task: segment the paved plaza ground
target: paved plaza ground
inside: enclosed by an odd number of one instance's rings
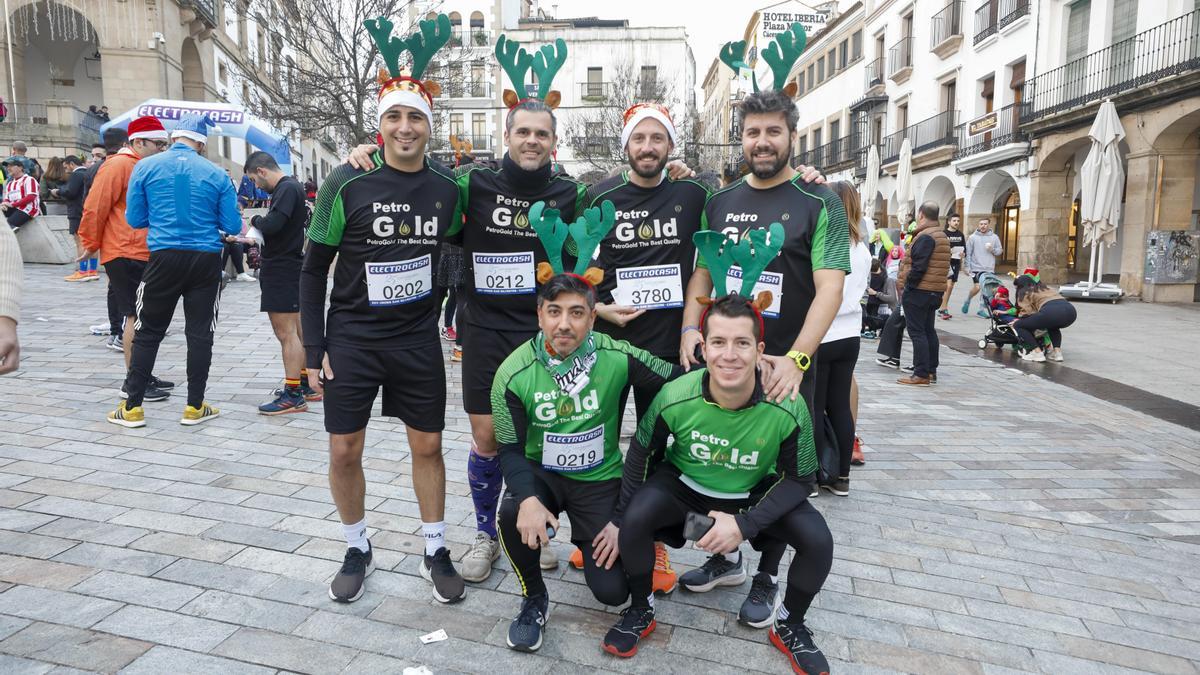
[[[680,590],[658,602],[659,627],[630,661],[603,654],[598,643],[617,610],[594,602],[579,572],[567,567],[565,535],[554,546],[563,562],[548,582],[553,606],[545,644],[537,655],[516,654],[504,646],[505,632],[519,605],[517,586],[506,562],[456,606],[439,605],[416,572],[422,540],[402,427],[395,420],[373,418],[367,439],[368,517],[378,565],[360,602],[335,605],[325,590],[346,549],[325,481],[327,440],[318,403],[308,413],[266,418],[255,411],[281,377],[278,350],[252,283],[234,283],[224,293],[209,395],[223,416],[197,428],[178,425],[183,393],[147,406],[148,427],[131,431],[104,423],[124,374],[120,356],[86,330],[104,317],[104,283],[66,285],[61,268],[27,265],[22,322],[22,370],[0,380],[0,672],[261,673],[397,672],[421,664],[435,672],[547,673],[629,671],[664,673],[788,672],[785,658],[766,643],[766,632],[740,627],[734,616],[749,586],[696,595]],[[864,345],[858,375],[863,397],[858,427],[867,444],[867,465],[853,471],[851,496],[816,498],[836,541],[833,571],[808,617],[836,673],[1200,673],[1200,433],[974,355],[944,349],[937,387],[909,389],[893,384],[898,372],[874,365],[874,347]],[[1067,363],[1182,402],[1195,401],[1197,366],[1179,363],[1182,354],[1136,338],[1137,325],[1109,321],[1116,315],[1192,327],[1188,336],[1165,335],[1167,346],[1195,339],[1199,312],[1131,304],[1089,308],[1068,335]],[[464,468],[470,432],[459,402],[459,366],[447,363],[452,395],[446,434],[448,540],[457,559],[475,532]],[[181,311],[160,353],[157,375],[184,384],[184,341]],[[1103,355],[1104,332],[1129,339],[1115,364],[1145,373],[1122,375],[1080,358],[1087,349]],[[702,563],[700,551],[673,551],[677,571]],[[440,627],[451,639],[423,646],[417,637]],[[960,317],[939,325],[971,334]]]

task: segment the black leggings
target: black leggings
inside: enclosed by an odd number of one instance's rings
[[[228,261],[232,258],[234,267],[237,274],[241,274],[245,273],[243,260],[244,258],[244,249],[241,243],[226,242],[222,251],[221,262],[221,268],[223,273]]]
[[[629,597],[629,588],[621,557],[616,560],[610,570],[597,566],[593,556],[592,533],[584,531],[583,524],[584,519],[581,515],[577,524],[572,505],[562,507],[550,486],[539,476],[535,480],[535,495],[549,511],[557,516],[565,509],[572,522],[572,533],[583,537],[570,540],[583,552],[585,582],[597,601],[609,606],[622,606]],[[531,597],[547,593],[539,563],[539,550],[531,548],[523,542],[516,526],[520,503],[511,493],[507,493],[501,504],[498,514],[498,530],[501,546],[516,574],[524,597]],[[610,504],[606,504],[604,522],[615,506],[616,491]]]
[[[813,430],[824,430],[824,418],[828,417],[834,428],[839,452],[838,477],[849,477],[855,429],[850,400],[852,378],[860,349],[860,337],[850,337],[819,345],[820,365],[816,375]]]
[[[1061,329],[1071,326],[1077,318],[1077,311],[1070,302],[1064,299],[1057,299],[1046,302],[1037,313],[1019,318],[1012,325],[1025,345],[1038,345],[1037,341],[1033,333],[1034,330],[1044,330],[1049,334],[1053,348],[1061,348],[1062,340]]]
[[[444,322],[444,326],[448,328],[452,326],[454,322],[454,318],[457,307],[459,294],[456,287],[452,286],[447,288],[447,296],[445,305]]]
[[[678,532],[689,511],[706,514],[712,509],[735,514],[757,502],[765,493],[767,485],[755,490],[748,499],[720,500],[697,493],[680,480],[678,470],[665,464],[649,478],[634,495],[624,511],[619,539],[622,560],[629,575],[629,588],[632,604],[644,606],[651,592],[654,557],[653,543],[656,535],[664,536],[663,530]],[[833,543],[831,533],[821,514],[807,501],[762,531],[751,543],[756,550],[765,551],[790,545],[795,551],[788,574],[784,603],[791,621],[801,620],[827,577],[832,565]],[[677,535],[663,537],[668,541],[680,539]]]
[[[903,342],[903,337],[906,326],[904,318],[897,309],[888,316],[879,336],[878,353],[888,358],[899,359]]]

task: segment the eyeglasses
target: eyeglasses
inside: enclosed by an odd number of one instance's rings
[[[668,120],[673,122],[669,109],[660,104],[647,102],[635,104],[626,109],[623,115],[623,123],[628,123],[631,118],[641,110],[646,109],[650,109],[659,112]]]
[[[153,142],[155,146],[159,151],[164,150],[168,148],[170,144],[168,141],[157,140]]]

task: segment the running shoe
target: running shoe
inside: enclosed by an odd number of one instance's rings
[[[968,314],[970,310],[969,311],[970,305],[970,299],[962,304],[961,313],[964,315]]]
[[[613,627],[607,633],[602,642],[602,648],[607,652],[623,658],[628,658],[636,655],[640,639],[647,637],[655,630],[656,624],[653,607],[641,607],[629,606],[621,611],[621,617]]]
[[[867,340],[877,340],[879,335],[874,331],[869,330],[860,332],[860,338]]]
[[[865,459],[862,448],[862,439],[856,436],[853,444],[852,453],[851,464],[857,466],[861,466],[865,464]]]
[[[828,675],[830,671],[829,663],[814,643],[812,631],[801,621],[799,622],[775,622],[769,633],[769,641],[789,658],[793,671],[800,675]]]
[[[986,319],[992,318],[990,314],[986,309],[981,308],[976,314],[978,317]]]
[[[576,547],[569,557],[569,564],[576,569],[582,570],[584,566],[583,554],[582,550]]]
[[[547,545],[540,548],[539,555],[539,565],[542,570],[552,570],[557,568],[559,564],[558,558],[556,553],[547,542]]]
[[[89,277],[86,271],[77,270],[71,274],[64,277],[64,281],[71,282],[80,282],[89,280]]]
[[[243,282],[255,282],[258,280],[253,276],[246,273],[242,273],[237,275],[236,280]]]
[[[500,547],[498,541],[482,531],[477,531],[475,540],[461,562],[463,568],[460,575],[466,580],[477,583],[485,580],[489,577],[492,570],[492,563],[500,556]]]
[[[180,424],[190,426],[197,425],[220,416],[220,410],[203,401],[198,409],[186,404],[184,412],[180,420]]]
[[[421,576],[433,584],[433,597],[441,603],[451,603],[461,601],[465,595],[465,587],[464,580],[455,569],[451,560],[449,550],[442,546],[432,555],[424,555],[419,570]]]
[[[126,402],[122,401],[118,408],[111,412],[107,416],[107,421],[111,423],[129,428],[139,428],[145,426],[144,410],[142,406],[138,406],[128,410]]]
[[[463,358],[463,350],[461,347],[455,346],[452,350],[450,357],[450,362],[461,362]]]
[[[89,330],[92,335],[112,335],[110,324],[106,323],[90,325]]]
[[[323,395],[317,392],[310,386],[302,384],[300,390],[306,402],[319,402],[323,400]],[[271,392],[272,396],[278,397],[282,395],[284,391],[284,387],[278,387]]]
[[[291,390],[285,389],[279,396],[272,401],[262,404],[258,408],[260,414],[271,416],[307,411],[307,404],[299,389]]]
[[[116,352],[124,353],[123,339],[121,335],[117,334],[112,334],[105,342],[105,346],[109,349]]]
[[[1046,356],[1049,361],[1058,362],[1063,362],[1064,360],[1062,353],[1060,348],[1053,348]]]
[[[779,587],[777,582],[772,582],[770,576],[765,572],[758,572],[752,579],[750,592],[739,610],[738,621],[743,624],[756,628],[766,627],[774,621],[779,597]]]
[[[143,401],[148,402],[156,402],[165,400],[171,395],[167,391],[151,386],[147,386],[143,395]],[[123,383],[119,391],[120,398],[127,399],[128,395],[124,384]]]
[[[652,575],[652,591],[656,593],[669,594],[676,588],[678,576],[671,566],[667,547],[661,542],[655,542],[655,562]]]
[[[880,366],[898,369],[900,366],[899,360],[895,358],[883,357],[879,357],[874,361]]]
[[[373,560],[373,550],[367,541],[369,550],[365,553],[356,547],[349,547],[345,555],[342,567],[333,579],[330,585],[328,594],[333,601],[344,603],[350,603],[359,599],[363,594],[365,577],[371,574],[375,568]]]
[[[837,496],[848,496],[849,492],[849,481],[848,477],[844,478],[839,477],[830,483],[820,485],[820,488],[827,490]]]
[[[175,386],[174,382],[162,380],[156,376],[151,375],[148,384],[148,386],[164,390],[173,390]]]
[[[539,649],[542,643],[542,635],[549,616],[549,604],[548,595],[544,593],[533,597],[523,598],[520,612],[510,625],[507,636],[507,645],[512,649],[524,652],[533,652]]]
[[[99,270],[90,270],[85,273],[86,278],[82,281],[94,281],[99,280]]]
[[[1021,355],[1022,360],[1033,362],[1041,363],[1047,360],[1042,350],[1032,349],[1027,351]]]
[[[909,373],[913,373],[915,369],[915,365],[908,365],[904,366],[900,366],[899,368],[902,372]]]
[[[448,326],[441,329],[441,335],[444,340],[450,342],[455,342],[457,339],[457,334],[456,329],[452,326]]]
[[[718,586],[736,586],[742,584],[747,577],[743,562],[733,563],[720,554],[714,554],[708,558],[702,566],[683,574],[678,581],[691,592],[707,592]]]
[[[937,313],[938,318],[943,319],[951,319],[952,315],[947,311],[949,310],[939,309]]]

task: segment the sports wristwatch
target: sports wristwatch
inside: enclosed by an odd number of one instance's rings
[[[807,371],[811,365],[811,357],[807,354],[803,352],[793,350],[786,353],[786,357],[793,360],[798,368],[803,372]]]

